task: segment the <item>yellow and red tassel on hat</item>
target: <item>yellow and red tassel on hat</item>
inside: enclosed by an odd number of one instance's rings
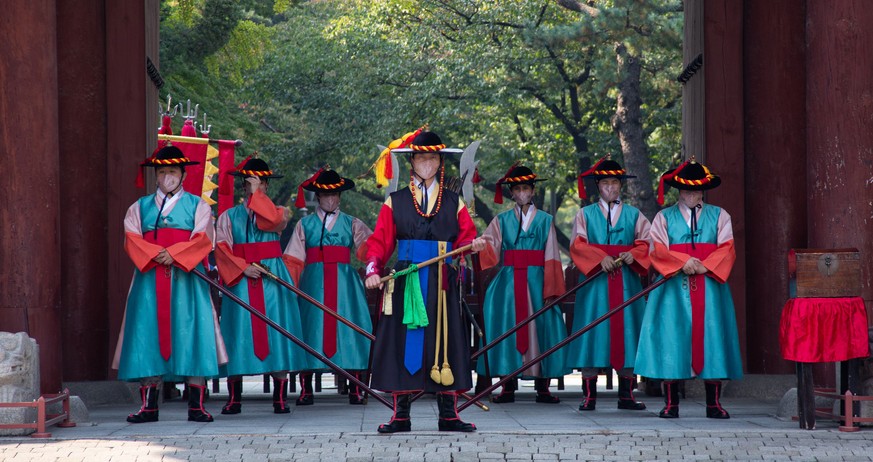
[[[658,195],[657,201],[659,205],[663,206],[665,201],[664,196],[664,181],[672,179],[682,171],[689,162],[690,161],[686,161],[681,164],[672,172],[663,174],[659,180]]]
[[[295,206],[299,209],[305,208],[306,204],[304,194],[304,187],[308,186],[316,181],[319,176],[325,169],[324,167],[316,172],[308,179],[301,183],[298,187],[297,195],[295,203]]]
[[[373,166],[376,176],[377,187],[380,188],[389,184],[389,180],[393,178],[394,174],[390,154],[391,150],[396,149],[406,148],[421,132],[427,126],[424,126],[414,131],[404,134],[403,136],[390,142],[386,148],[381,152],[379,157],[376,161]]]
[[[601,163],[610,158],[610,155],[599,160],[592,166],[587,170],[581,173],[577,177],[577,182],[578,194],[580,199],[587,199],[587,194],[584,185],[584,177],[592,173],[599,167]]]

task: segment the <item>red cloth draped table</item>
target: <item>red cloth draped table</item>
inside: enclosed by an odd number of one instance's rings
[[[800,424],[801,428],[812,429],[815,424],[815,414],[813,404],[812,374],[809,363],[832,362],[846,362],[850,360],[869,356],[869,344],[867,315],[863,299],[859,297],[842,297],[838,298],[790,298],[783,308],[780,325],[780,345],[783,358],[798,362],[798,400]],[[856,379],[857,373],[852,374],[852,369],[857,368],[857,364],[844,364],[848,370],[850,386],[841,385],[841,388],[852,389],[851,382]]]

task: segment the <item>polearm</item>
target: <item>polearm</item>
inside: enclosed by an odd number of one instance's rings
[[[508,381],[513,379],[524,371],[537,364],[547,357],[576,339],[585,333],[655,289],[663,284],[671,278],[665,277],[646,288],[627,300],[623,303],[610,310],[579,330],[567,337],[516,370],[509,374],[503,377],[498,381],[476,395],[471,399],[478,400],[487,395]],[[458,406],[458,412],[462,411],[471,404],[470,400]]]
[[[353,375],[345,370],[289,332],[286,329],[252,307],[232,292],[215,281],[198,269],[194,268],[191,272],[205,281],[224,295],[259,319],[264,322],[310,354],[318,359],[332,370],[363,389],[389,408],[393,409],[394,405],[377,393]]]
[[[468,244],[446,253],[432,258],[416,264],[415,265],[420,269],[443,260],[454,256],[470,250],[472,249],[472,244]],[[395,278],[394,274],[390,274],[387,276],[385,276],[380,279],[380,283],[384,283],[390,280]]]
[[[375,338],[374,335],[368,332],[359,326],[332,310],[303,291],[277,276],[266,267],[258,263],[251,263],[261,270],[269,277],[282,286],[290,290],[309,303],[323,311],[367,338],[372,342]]]
[[[163,140],[167,141],[184,143],[197,144],[217,144],[219,140],[214,140],[207,138],[162,134],[158,134],[158,140]],[[238,139],[233,141],[234,145],[238,147],[243,145],[243,141]]]
[[[549,310],[577,291],[603,273],[602,266],[591,275],[566,292],[562,294],[540,309],[536,311],[527,318],[521,321],[515,326],[503,333],[471,355],[471,359],[475,359],[525,326],[535,319]],[[616,263],[622,261],[617,258]]]

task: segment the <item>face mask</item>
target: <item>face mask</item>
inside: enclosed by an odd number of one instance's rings
[[[161,189],[164,193],[168,193],[176,190],[182,180],[178,177],[173,175],[165,175],[162,180],[160,184]]]
[[[522,206],[529,204],[533,195],[533,191],[520,191],[513,194],[513,199],[517,205]]]
[[[337,194],[333,196],[321,197],[319,199],[319,206],[326,212],[334,212],[338,207],[340,203],[340,198]]]
[[[428,161],[426,162],[420,162],[416,163],[415,170],[416,175],[423,180],[427,180],[434,177],[439,169],[440,163],[437,161]]]

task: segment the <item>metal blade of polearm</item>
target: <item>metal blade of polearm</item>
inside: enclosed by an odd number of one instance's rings
[[[465,148],[460,160],[459,170],[462,181],[461,191],[465,202],[472,214],[474,197],[474,187],[473,180],[478,163],[475,159],[476,153],[482,141],[478,140],[473,142]]]
[[[394,409],[393,402],[392,404],[352,374],[339,366],[294,335],[265,315],[252,307],[232,292],[196,268],[191,271],[191,273],[202,279],[238,305],[274,329],[311,355],[318,359],[332,370],[363,389],[372,396],[391,409]]]

